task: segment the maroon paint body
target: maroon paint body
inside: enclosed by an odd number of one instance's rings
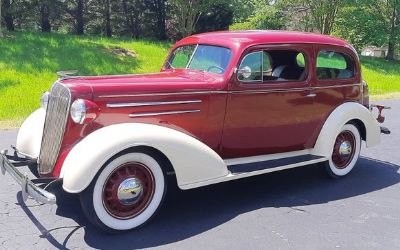
[[[72,101],[78,98],[91,100],[99,106],[98,117],[89,124],[76,124],[69,118],[58,161],[51,176],[58,177],[62,164],[71,148],[83,138],[95,130],[112,124],[133,122],[157,124],[179,130],[200,140],[225,158],[233,158],[291,151],[312,148],[326,119],[333,109],[344,102],[353,101],[362,103],[367,101],[361,85],[361,75],[359,61],[353,48],[344,41],[331,37],[307,33],[289,32],[219,32],[196,35],[184,39],[176,43],[171,52],[177,47],[188,44],[208,44],[226,47],[232,50],[232,58],[224,74],[217,74],[185,69],[168,69],[162,68],[160,73],[139,75],[80,77],[61,80],[71,89]],[[307,76],[304,81],[287,81],[283,82],[248,84],[239,82],[234,72],[244,55],[251,51],[272,49],[289,48],[303,51],[308,63]],[[352,57],[355,62],[355,75],[352,79],[320,81],[316,79],[316,56],[319,50],[325,49],[342,52]],[[157,101],[184,101],[186,100],[201,100],[201,103],[141,107],[109,108],[106,104]],[[200,112],[183,114],[130,118],[130,113],[174,111],[175,110],[200,110]]]

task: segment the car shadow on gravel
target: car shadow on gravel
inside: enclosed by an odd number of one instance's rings
[[[59,184],[51,190],[57,194],[57,215],[75,220],[79,225],[66,236],[63,242],[59,242],[51,236],[51,232],[46,230],[26,207],[24,210],[46,239],[57,248],[66,248],[69,239],[78,228],[84,227],[86,245],[91,247],[105,249],[118,249],[155,247],[183,240],[202,233],[220,225],[241,214],[264,208],[294,208],[301,206],[301,210],[306,210],[308,205],[319,204],[361,195],[389,187],[400,182],[400,166],[368,158],[361,158],[356,167],[350,175],[342,179],[334,180],[327,178],[322,168],[316,165],[278,172],[186,191],[171,189],[162,208],[159,213],[150,223],[139,229],[113,235],[103,233],[91,226],[84,216],[77,196],[63,192]]]

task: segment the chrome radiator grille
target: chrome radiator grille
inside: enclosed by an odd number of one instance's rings
[[[67,121],[69,111],[71,96],[69,89],[61,84],[56,82],[53,86],[51,90],[47,107],[43,134],[39,158],[39,172],[42,174],[46,174],[50,173],[53,169],[57,159],[60,149]]]

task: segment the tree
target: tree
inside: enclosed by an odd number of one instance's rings
[[[348,4],[339,15],[336,27],[334,29],[334,34],[343,38],[349,41],[360,51],[364,46],[369,45],[381,46],[386,45],[388,46],[388,52],[385,59],[392,60],[395,58],[396,47],[400,44],[400,0],[358,0],[357,4]]]
[[[3,10],[3,14],[7,30],[12,31],[14,31],[15,27],[14,26],[14,19],[12,13],[12,6],[14,2],[15,1],[9,0],[3,0],[2,2],[2,6],[1,6]]]
[[[388,52],[386,58],[388,60],[394,60],[395,58],[395,54],[396,44],[400,43],[399,42],[398,40],[400,37],[400,0],[387,0],[387,4],[386,7],[391,14],[390,15],[389,24],[390,26],[388,34]]]
[[[110,1],[108,0],[104,0],[103,3],[104,8],[105,26],[105,32],[107,37],[111,37],[112,35],[111,25],[110,8]]]
[[[0,0],[0,38],[4,37],[3,36],[2,27],[2,10],[1,12],[2,8],[2,0]]]
[[[50,2],[45,0],[42,0],[40,4],[40,13],[41,21],[40,19],[41,28],[42,32],[51,32],[50,13]]]
[[[285,28],[288,20],[288,18],[285,14],[284,10],[283,5],[278,2],[274,1],[267,1],[264,0],[260,1],[252,1],[254,11],[252,15],[243,22],[234,24],[228,28],[233,30],[252,29],[261,29],[276,30],[280,30]]]
[[[227,30],[233,22],[233,13],[234,11],[230,3],[221,3],[220,4],[216,4],[210,7],[204,14],[200,16],[199,20],[197,23],[195,31],[196,33],[201,32],[206,32],[222,30]]]
[[[155,13],[157,30],[157,36],[159,40],[164,40],[167,38],[166,35],[166,0],[149,0],[147,1],[149,5],[151,10]]]
[[[277,2],[286,9],[286,15],[292,19],[290,26],[293,26],[305,31],[312,31],[317,32],[328,35],[332,33],[339,12],[345,5],[347,1],[345,0],[282,0]]]
[[[79,0],[67,0],[63,3],[66,13],[67,13],[72,17],[74,29],[76,34],[79,35],[83,35],[85,31],[85,16],[84,18],[85,10],[85,4],[87,5],[89,1]]]
[[[184,37],[193,34],[195,27],[204,8],[201,0],[171,0],[171,1],[175,8],[176,13],[177,27],[182,37]]]

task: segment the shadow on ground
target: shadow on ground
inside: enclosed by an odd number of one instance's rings
[[[61,216],[71,218],[81,226],[71,228],[71,232],[66,236],[63,242],[59,242],[51,236],[51,232],[57,228],[46,229],[27,207],[22,207],[28,216],[41,232],[42,236],[57,248],[65,248],[70,238],[77,229],[84,227],[86,244],[91,247],[105,249],[117,249],[153,247],[180,241],[195,236],[220,225],[241,214],[263,208],[277,208],[302,206],[305,210],[307,205],[319,204],[361,195],[389,187],[400,182],[400,166],[367,158],[361,158],[352,173],[347,177],[337,180],[332,180],[327,178],[322,168],[317,165],[295,169],[239,180],[187,191],[173,190],[169,194],[159,214],[147,225],[140,229],[115,235],[109,235],[98,231],[89,224],[80,208],[79,200],[77,196],[64,193],[58,184],[53,190],[58,196],[58,207],[56,213]],[[21,197],[19,193],[18,198],[21,205]]]

